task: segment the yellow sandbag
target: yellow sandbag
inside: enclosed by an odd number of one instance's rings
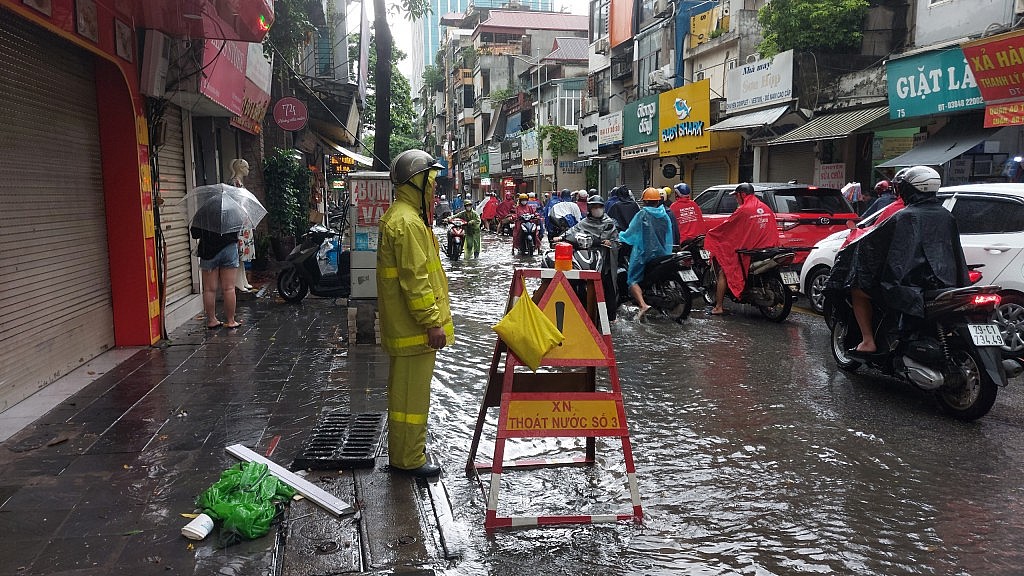
[[[543,357],[551,350],[564,341],[564,336],[533,301],[523,284],[523,291],[518,300],[500,321],[492,328],[515,355],[534,371],[538,368]]]

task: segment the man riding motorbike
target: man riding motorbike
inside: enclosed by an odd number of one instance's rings
[[[518,203],[513,211],[509,216],[512,220],[513,244],[513,254],[520,248],[520,237],[521,233],[520,216],[527,213],[536,215],[536,209],[530,204],[528,195],[524,193],[520,193],[518,197]]]
[[[937,171],[927,166],[917,166],[899,171],[892,181],[898,195],[907,205],[858,240],[839,252],[828,285],[830,290],[850,290],[854,314],[863,340],[848,353],[856,355],[877,353],[873,330],[873,299],[880,299],[886,307],[914,317],[924,318],[924,291],[969,285],[968,271],[955,219],[935,196],[942,182]]]
[[[505,200],[498,204],[496,211],[496,216],[498,227],[498,231],[502,232],[502,225],[509,217],[511,213],[515,210],[516,202],[512,193],[507,191],[504,196]]]
[[[590,236],[592,245],[601,245],[608,249],[605,264],[609,270],[601,270],[608,316],[610,320],[614,320],[618,302],[615,278],[618,264],[619,233],[615,223],[604,211],[605,202],[599,195],[595,194],[588,199],[587,206],[587,216],[564,233],[564,235],[552,238],[552,243],[564,240],[579,248],[578,238],[584,235]]]
[[[751,250],[778,246],[780,242],[775,213],[755,195],[753,186],[749,183],[740,183],[731,194],[736,196],[737,208],[727,220],[707,233],[705,239],[705,246],[718,264],[718,276],[716,290],[716,302],[711,315],[724,315],[723,303],[727,286],[738,300],[745,289],[746,272],[750,265],[750,255],[736,254],[737,249]]]
[[[453,215],[454,218],[461,218],[466,222],[465,227],[465,235],[466,243],[464,248],[466,258],[478,258],[481,246],[481,229],[482,221],[475,209],[474,203],[470,198],[464,202],[464,209]]]
[[[631,294],[640,307],[638,320],[644,317],[650,308],[643,297],[643,290],[639,284],[643,279],[646,264],[655,259],[672,253],[673,241],[671,221],[663,205],[660,192],[655,188],[648,188],[643,191],[642,199],[644,206],[632,219],[626,230],[620,234],[620,241],[631,246],[627,278],[627,284]],[[622,202],[615,207],[622,207]]]
[[[484,202],[480,212],[483,227],[492,232],[497,232],[497,210],[498,202],[495,192],[490,192]]]
[[[579,209],[577,205],[572,198],[572,192],[568,189],[563,189],[560,193],[560,202],[552,206],[548,216],[550,236],[558,236],[562,234],[567,230],[583,220],[583,214]]]
[[[612,191],[612,196],[606,204],[606,213],[615,220],[621,232],[627,229],[635,215],[640,211],[640,207],[633,197],[629,188],[625,186],[620,186]]]

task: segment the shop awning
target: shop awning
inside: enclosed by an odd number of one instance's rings
[[[373,166],[373,159],[344,148],[338,144],[334,143],[318,134],[318,138],[329,148],[336,151],[341,154],[349,157],[356,161],[356,162],[365,166]]]
[[[789,106],[786,105],[733,116],[728,118],[709,127],[708,131],[723,131],[742,130],[758,128],[773,124],[777,121],[789,110]]]
[[[813,141],[843,138],[858,131],[867,125],[889,115],[889,106],[881,106],[831,114],[818,115],[806,124],[776,139],[769,141],[768,145],[790,144]]]
[[[965,127],[961,125],[948,125],[922,143],[901,155],[878,165],[878,167],[899,167],[923,165],[930,166],[939,166],[962,154],[996,133],[1000,129],[985,129],[980,124],[975,127]]]

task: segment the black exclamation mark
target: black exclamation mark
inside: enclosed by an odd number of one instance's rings
[[[560,332],[564,332],[563,325],[564,327],[565,311],[565,302],[555,302],[556,322],[556,326]],[[559,342],[559,346],[563,345]]]

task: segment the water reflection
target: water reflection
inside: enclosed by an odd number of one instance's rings
[[[462,474],[495,343],[490,327],[502,316],[514,265],[537,265],[540,260],[512,259],[508,239],[485,235],[480,259],[445,264],[450,279],[457,343],[439,354],[433,390],[431,448],[445,459],[456,517],[474,537],[464,559],[446,574],[885,574],[958,573],[1013,574],[1024,562],[1018,538],[1024,527],[1016,484],[989,470],[1019,469],[1024,461],[1018,430],[985,421],[969,427],[945,419],[919,394],[836,372],[827,350],[827,334],[819,317],[796,313],[781,325],[765,321],[756,311],[740,311],[727,318],[707,317],[699,307],[683,325],[655,319],[641,325],[622,318],[612,326],[645,515],[644,525],[603,525],[503,531],[486,538],[483,529],[485,500],[478,484]],[[501,512],[519,514],[614,512],[629,508],[618,441],[600,439],[597,466],[508,473],[502,477]],[[506,457],[576,455],[583,443],[573,439],[510,441]],[[492,414],[480,450],[480,459],[490,458],[496,410]]]

